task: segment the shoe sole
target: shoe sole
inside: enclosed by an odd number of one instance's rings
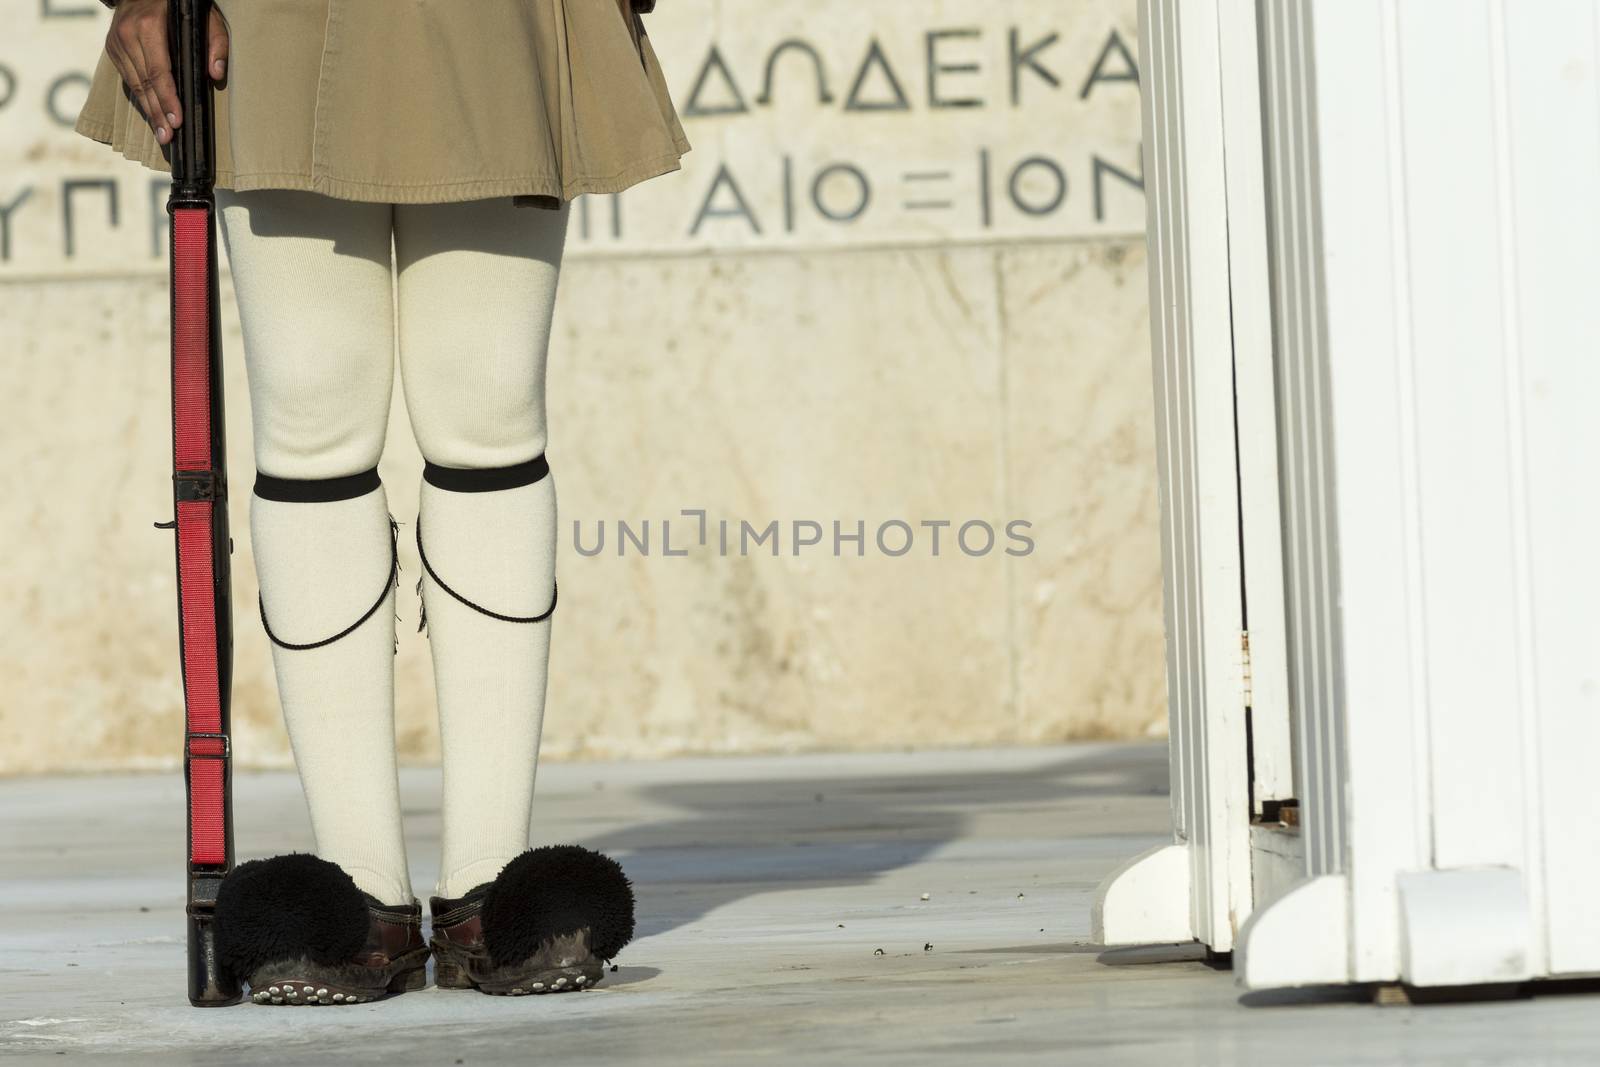
[[[483,957],[463,952],[449,943],[436,939],[432,947],[436,958],[435,983],[440,989],[475,989],[485,994],[499,996],[522,996],[584,991],[599,984],[605,975],[604,962],[592,956],[576,939],[558,938],[537,956],[518,966],[491,967]],[[469,965],[479,971],[480,977],[474,978],[468,969]]]
[[[380,982],[372,984],[351,981],[350,967],[326,968],[301,960],[262,967],[250,979],[250,999],[254,1003],[266,1006],[335,1006],[366,1003],[408,991],[420,990],[426,986],[426,965],[428,950],[424,948],[402,957],[381,972]]]
[[[545,995],[554,993],[579,992],[597,986],[603,978],[603,967],[597,963],[593,967],[583,966],[533,969],[517,972],[512,976],[489,981],[475,982],[459,969],[447,964],[441,964],[436,971],[436,985],[442,989],[475,989],[488,995],[507,996]]]

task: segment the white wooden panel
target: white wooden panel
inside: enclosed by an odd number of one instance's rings
[[[1539,972],[1530,950],[1533,934],[1525,882],[1520,872],[1511,868],[1482,867],[1478,868],[1399,873],[1403,947],[1401,975],[1408,984],[1424,987],[1524,981]]]
[[[1315,54],[1314,114],[1318,138],[1315,196],[1323,232],[1323,299],[1332,406],[1348,420],[1335,435],[1330,458],[1336,503],[1335,532],[1344,562],[1339,583],[1345,744],[1353,755],[1345,764],[1346,844],[1350,979],[1360,981],[1394,979],[1400,971],[1399,908],[1394,871],[1427,866],[1432,806],[1426,746],[1427,675],[1420,638],[1422,610],[1417,454],[1402,134],[1393,103],[1396,61],[1392,5],[1385,0],[1314,4],[1302,48]]]
[[[1097,891],[1091,910],[1091,935],[1097,944],[1108,946],[1187,942],[1194,939],[1191,915],[1191,865],[1188,849],[1181,845],[1174,844],[1157,847],[1126,862],[1108,876]]]
[[[1179,75],[1182,88],[1183,177],[1189,247],[1189,373],[1195,448],[1194,466],[1199,563],[1202,704],[1191,709],[1195,732],[1204,737],[1205,849],[1194,857],[1212,887],[1209,909],[1198,916],[1197,936],[1217,951],[1232,951],[1238,927],[1251,912],[1247,748],[1240,641],[1243,623],[1237,459],[1233,410],[1233,355],[1229,284],[1229,245],[1217,1],[1173,0],[1172,12],[1179,12]]]
[[[1339,970],[1296,931],[1319,918],[1348,934],[1348,979],[1449,984],[1600,971],[1600,921],[1591,902],[1600,873],[1600,793],[1591,786],[1600,728],[1600,510],[1592,467],[1600,452],[1600,241],[1600,9],[1595,0],[1262,0],[1260,10],[1285,518],[1291,673],[1312,865],[1343,864],[1342,892],[1296,890],[1252,920],[1242,947],[1250,984],[1297,984]],[[1343,805],[1342,848],[1316,813]],[[1337,602],[1331,646],[1318,639],[1327,597]],[[1319,537],[1328,537],[1328,569],[1318,566]]]
[[[1231,950],[1236,927],[1249,913],[1248,789],[1239,642],[1242,622],[1236,464],[1232,411],[1232,350],[1228,287],[1228,247],[1216,1],[1145,0],[1140,11],[1152,322],[1152,356],[1161,508],[1174,819],[1191,867],[1190,923],[1195,937],[1221,952]]]
[[[1302,0],[1260,4],[1261,63],[1269,209],[1267,227],[1270,255],[1286,613],[1289,699],[1294,712],[1298,796],[1301,800],[1308,873],[1314,876],[1343,870],[1345,749],[1337,590],[1339,571],[1332,528],[1335,510],[1327,351],[1323,310],[1323,253],[1317,199],[1315,102],[1310,68],[1309,15]]]
[[[1181,842],[1190,838],[1190,795],[1197,786],[1188,772],[1191,766],[1188,707],[1196,700],[1195,674],[1188,665],[1197,658],[1192,583],[1189,573],[1191,498],[1185,460],[1189,438],[1184,406],[1176,377],[1180,312],[1178,304],[1185,294],[1178,280],[1184,265],[1181,224],[1181,204],[1177,202],[1179,150],[1175,118],[1177,86],[1165,72],[1174,64],[1172,36],[1162,18],[1167,12],[1153,0],[1144,0],[1140,15],[1140,55],[1144,70],[1141,101],[1146,184],[1148,267],[1156,448],[1161,529],[1166,670],[1170,727],[1169,758],[1175,832]]]
[[[1506,419],[1507,504],[1514,605],[1511,621],[1516,642],[1513,659],[1520,747],[1519,785],[1521,825],[1511,828],[1520,849],[1516,878],[1522,897],[1526,968],[1533,974],[1547,974],[1549,962],[1545,901],[1542,822],[1545,817],[1539,783],[1539,738],[1542,712],[1535,685],[1534,614],[1527,478],[1527,431],[1523,384],[1525,373],[1519,290],[1519,257],[1523,254],[1514,204],[1517,192],[1512,155],[1513,128],[1504,4],[1499,0],[1487,0],[1487,74],[1490,86],[1496,198],[1495,224],[1502,335],[1499,348],[1505,386],[1501,400]]]
[[[1503,241],[1507,251],[1508,327],[1506,342],[1512,463],[1522,521],[1515,527],[1524,564],[1521,700],[1527,737],[1523,766],[1534,791],[1525,836],[1534,914],[1542,923],[1548,972],[1570,974],[1600,971],[1600,908],[1595,907],[1595,886],[1600,883],[1599,805],[1594,782],[1595,754],[1600,752],[1600,491],[1596,491],[1593,463],[1600,454],[1600,299],[1600,199],[1600,4],[1587,0],[1547,0],[1538,4],[1500,2],[1495,12],[1500,89],[1497,102]]]
[[[1244,928],[1234,963],[1236,981],[1249,988],[1266,988],[1340,984],[1348,981],[1347,957],[1349,932],[1346,911],[1349,889],[1344,875],[1324,875],[1299,882],[1270,905],[1254,913]]]
[[[1428,712],[1434,797],[1433,858],[1436,867],[1522,864],[1523,780],[1518,712],[1516,559],[1511,541],[1511,493],[1508,457],[1501,242],[1491,76],[1495,64],[1487,0],[1407,0],[1396,7],[1399,48],[1398,102],[1403,128],[1412,330],[1420,488],[1422,588],[1426,599],[1424,645],[1430,666]],[[1442,26],[1449,26],[1449,47],[1438,46]]]
[[[1258,0],[1255,30],[1261,113],[1259,142],[1240,120],[1251,113],[1248,0],[1144,0],[1142,17],[1155,399],[1160,467],[1176,845],[1134,865],[1101,895],[1108,937],[1179,929],[1174,870],[1188,868],[1189,927],[1198,939],[1226,951],[1245,915],[1240,974],[1249,985],[1406,979],[1428,985],[1600,971],[1600,853],[1592,769],[1600,741],[1600,506],[1592,469],[1600,444],[1600,0]],[[1252,915],[1239,658],[1241,533],[1254,632],[1282,634],[1294,793],[1302,802],[1306,879]],[[1283,598],[1250,577],[1270,514],[1274,437]],[[1263,878],[1283,890],[1295,874],[1295,849],[1261,855]]]
[[[1241,534],[1250,665],[1251,797],[1256,815],[1265,801],[1295,798],[1287,668],[1277,432],[1273,399],[1275,390],[1260,87],[1257,71],[1258,43],[1255,0],[1219,0],[1218,17],[1225,150],[1230,309],[1232,331]]]

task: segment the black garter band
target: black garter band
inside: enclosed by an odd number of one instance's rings
[[[425,481],[438,488],[454,492],[485,492],[515,488],[539,482],[550,473],[546,458],[542,454],[522,463],[496,468],[450,468],[426,461],[423,476]],[[471,601],[447,584],[433,568],[424,551],[419,516],[416,534],[418,553],[426,574],[444,591],[457,601],[490,618],[511,623],[538,623],[551,617],[556,606],[559,587],[553,583],[551,602],[543,613],[531,616],[514,616],[497,612]],[[427,626],[425,609],[419,621],[419,633]],[[419,576],[416,592],[421,596],[422,580]]]

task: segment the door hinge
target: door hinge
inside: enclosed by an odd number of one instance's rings
[[[1249,634],[1247,629],[1241,631],[1241,681],[1244,707],[1253,708],[1252,679],[1252,669]]]

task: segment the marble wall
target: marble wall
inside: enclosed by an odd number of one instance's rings
[[[559,758],[1144,737],[1164,730],[1159,552],[1149,368],[1133,3],[1123,0],[1057,5],[1037,0],[663,1],[646,21],[694,146],[682,172],[577,205],[550,356],[551,461],[559,476],[563,540],[545,752]],[[0,599],[11,638],[0,647],[0,773],[171,765],[181,728],[170,535],[150,525],[170,515],[163,178],[70,132],[107,18],[91,0],[4,0],[12,32],[0,44],[0,324],[0,428],[13,461],[0,468]],[[287,764],[266,639],[255,616],[245,495],[235,490],[236,750],[245,765]],[[409,579],[399,600],[398,739],[409,760],[435,756],[430,665]],[[414,517],[420,465],[397,388],[383,475],[399,518]],[[223,277],[234,479],[247,486],[251,451],[237,317]],[[403,578],[417,574],[414,545],[401,538]]]

